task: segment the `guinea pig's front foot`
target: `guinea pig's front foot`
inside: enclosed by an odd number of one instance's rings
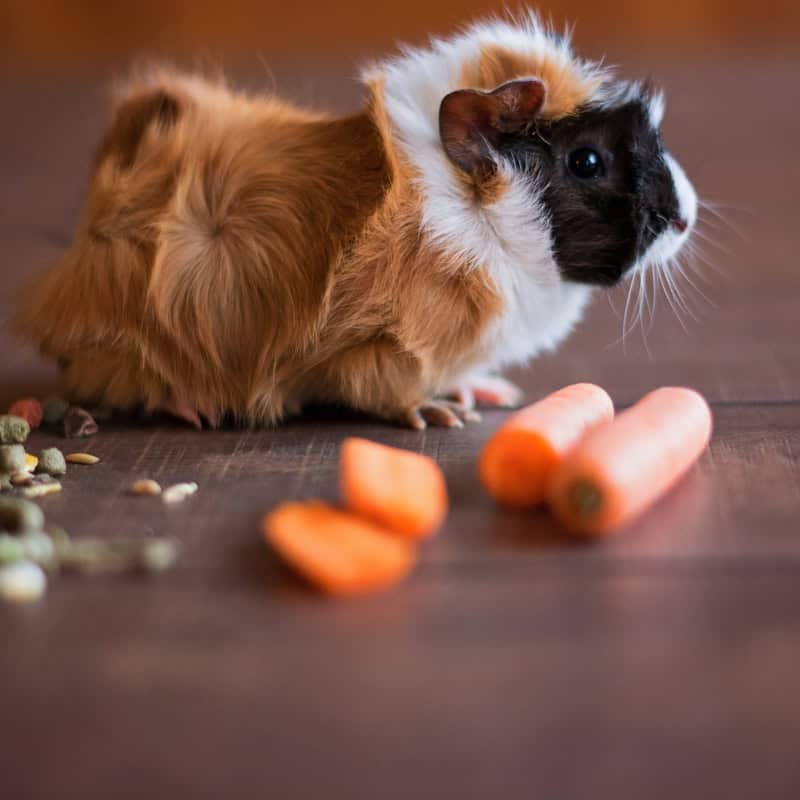
[[[516,408],[521,404],[524,394],[521,389],[511,382],[498,376],[483,375],[479,376],[472,376],[465,380],[447,394],[458,403],[471,409],[477,406],[503,408]]]
[[[410,427],[417,430],[424,430],[428,425],[452,428],[463,428],[465,422],[474,421],[480,421],[480,415],[472,409],[463,404],[457,402],[446,400],[431,399],[417,405],[407,411],[404,418],[405,423]]]

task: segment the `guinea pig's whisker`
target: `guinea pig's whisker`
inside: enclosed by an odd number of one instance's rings
[[[676,318],[680,324],[684,332],[688,334],[688,329],[681,314],[682,306],[679,300],[676,292],[676,288],[669,273],[668,265],[663,262],[657,262],[655,267],[659,275],[665,297]]]
[[[720,275],[726,276],[724,270],[710,258],[699,243],[694,239],[690,239],[685,246],[687,257],[684,266],[695,274],[697,278],[711,285],[712,281],[703,270],[697,265],[701,264]]]
[[[723,245],[716,239],[703,230],[699,226],[695,226],[693,232],[693,236],[700,239],[709,245],[719,250],[724,254],[731,257],[733,255],[730,249]]]
[[[693,281],[688,272],[686,266],[679,261],[676,261],[676,266],[679,276],[691,287],[694,292],[712,308],[717,308],[717,304],[708,297],[697,284]]]

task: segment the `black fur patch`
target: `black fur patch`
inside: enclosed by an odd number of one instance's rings
[[[550,124],[540,123],[526,135],[510,135],[501,143],[500,151],[524,169],[533,172],[545,186],[543,197],[551,222],[556,260],[564,279],[576,282],[610,286],[615,284],[678,215],[678,203],[659,132],[651,128],[646,101],[634,100],[612,108],[592,108]],[[577,178],[568,168],[569,155],[584,146],[593,149],[603,158],[604,170],[600,176],[588,179]]]

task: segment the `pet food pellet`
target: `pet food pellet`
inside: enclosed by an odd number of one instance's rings
[[[86,453],[72,453],[65,456],[66,462],[71,463],[85,465],[93,465],[99,463],[100,459],[94,455]]]
[[[20,489],[24,498],[33,499],[60,492],[62,488],[61,482],[53,481],[48,483],[39,483]]]
[[[22,543],[21,537],[4,534],[0,534],[0,565],[12,563],[21,560],[25,557],[25,549]]]
[[[26,452],[25,457],[25,469],[29,472],[35,471],[38,464],[39,459],[34,455]]]
[[[179,552],[179,545],[174,539],[160,538],[145,541],[140,556],[140,562],[142,567],[149,572],[161,572],[171,567],[177,559]]]
[[[138,480],[133,483],[130,490],[134,494],[139,495],[156,496],[161,494],[162,490],[160,485],[156,481],[149,479],[141,479],[143,480]]]
[[[162,497],[165,503],[175,503],[184,501],[188,497],[197,492],[198,486],[195,482],[189,483],[178,483],[164,490]]]
[[[57,448],[48,448],[40,452],[37,470],[38,472],[54,476],[64,475],[66,472],[66,462],[63,453]]]
[[[14,444],[12,445],[0,445],[0,473],[8,475],[25,470],[25,452],[24,447],[20,444]]]
[[[63,429],[64,435],[68,438],[75,438],[92,436],[97,433],[99,429],[96,422],[89,412],[79,407],[70,407],[63,419]]]
[[[0,415],[0,444],[23,444],[27,439],[30,432],[30,426],[26,420],[20,417],[9,415]]]
[[[42,419],[42,407],[38,400],[34,398],[24,398],[15,402],[8,410],[9,415],[16,416],[23,419],[28,423],[31,430],[37,429],[41,425]]]
[[[34,481],[34,479],[30,472],[26,471],[22,471],[12,474],[10,480],[10,484],[15,487],[30,486]]]
[[[43,421],[49,425],[55,425],[61,423],[69,408],[69,403],[61,397],[54,396],[46,399],[42,405]]]
[[[38,564],[49,571],[53,569],[57,563],[56,551],[52,540],[47,534],[41,531],[30,531],[18,537],[24,551],[25,558]]]
[[[23,560],[0,568],[0,597],[11,602],[23,603],[35,601],[44,594],[47,583],[46,575],[40,566],[30,561]]]
[[[19,533],[27,531],[37,531],[42,530],[44,523],[44,515],[41,509],[35,504],[23,499],[11,498],[1,498],[0,503],[0,528],[10,533]]]

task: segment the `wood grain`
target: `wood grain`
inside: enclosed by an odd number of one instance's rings
[[[711,250],[704,291],[712,301],[684,331],[661,295],[646,346],[638,328],[616,345],[622,325],[602,296],[568,345],[516,374],[531,398],[576,379],[602,382],[621,406],[665,382],[697,386],[712,402],[717,426],[710,451],[677,490],[617,538],[591,547],[573,542],[544,513],[514,514],[495,509],[481,492],[475,474],[476,453],[506,414],[494,411],[463,431],[411,432],[333,409],[318,409],[275,430],[198,433],[165,420],[115,420],[78,445],[40,431],[31,438],[31,450],[53,445],[97,453],[100,465],[70,467],[62,494],[41,501],[48,518],[78,535],[175,535],[185,548],[177,569],[157,579],[59,577],[43,602],[30,608],[0,606],[0,794],[15,800],[44,797],[502,797],[795,798],[800,790],[800,708],[796,688],[800,641],[800,385],[797,158],[800,111],[787,103],[800,62],[719,61],[707,65],[702,82],[692,66],[668,62],[655,69],[672,98],[667,138],[703,193],[726,205],[730,223],[713,231],[723,250]],[[336,497],[336,458],[341,439],[353,433],[429,454],[445,469],[454,508],[441,535],[424,546],[420,565],[406,585],[360,602],[323,602],[285,570],[261,543],[256,526],[261,513],[287,497]],[[0,316],[11,311],[14,293],[63,248],[76,217],[86,165],[104,118],[99,81],[0,83],[0,103],[14,123],[0,128]],[[55,372],[24,345],[5,339],[0,350],[0,402],[54,388]],[[351,108],[358,96],[338,63],[315,74],[285,66],[276,79],[293,96],[309,101],[319,91],[331,108]],[[200,483],[200,492],[180,507],[126,494],[131,481],[141,477]],[[753,106],[745,116],[736,100],[744,93]],[[774,124],[768,146],[763,145],[764,119]],[[626,288],[611,298],[621,314]]]

